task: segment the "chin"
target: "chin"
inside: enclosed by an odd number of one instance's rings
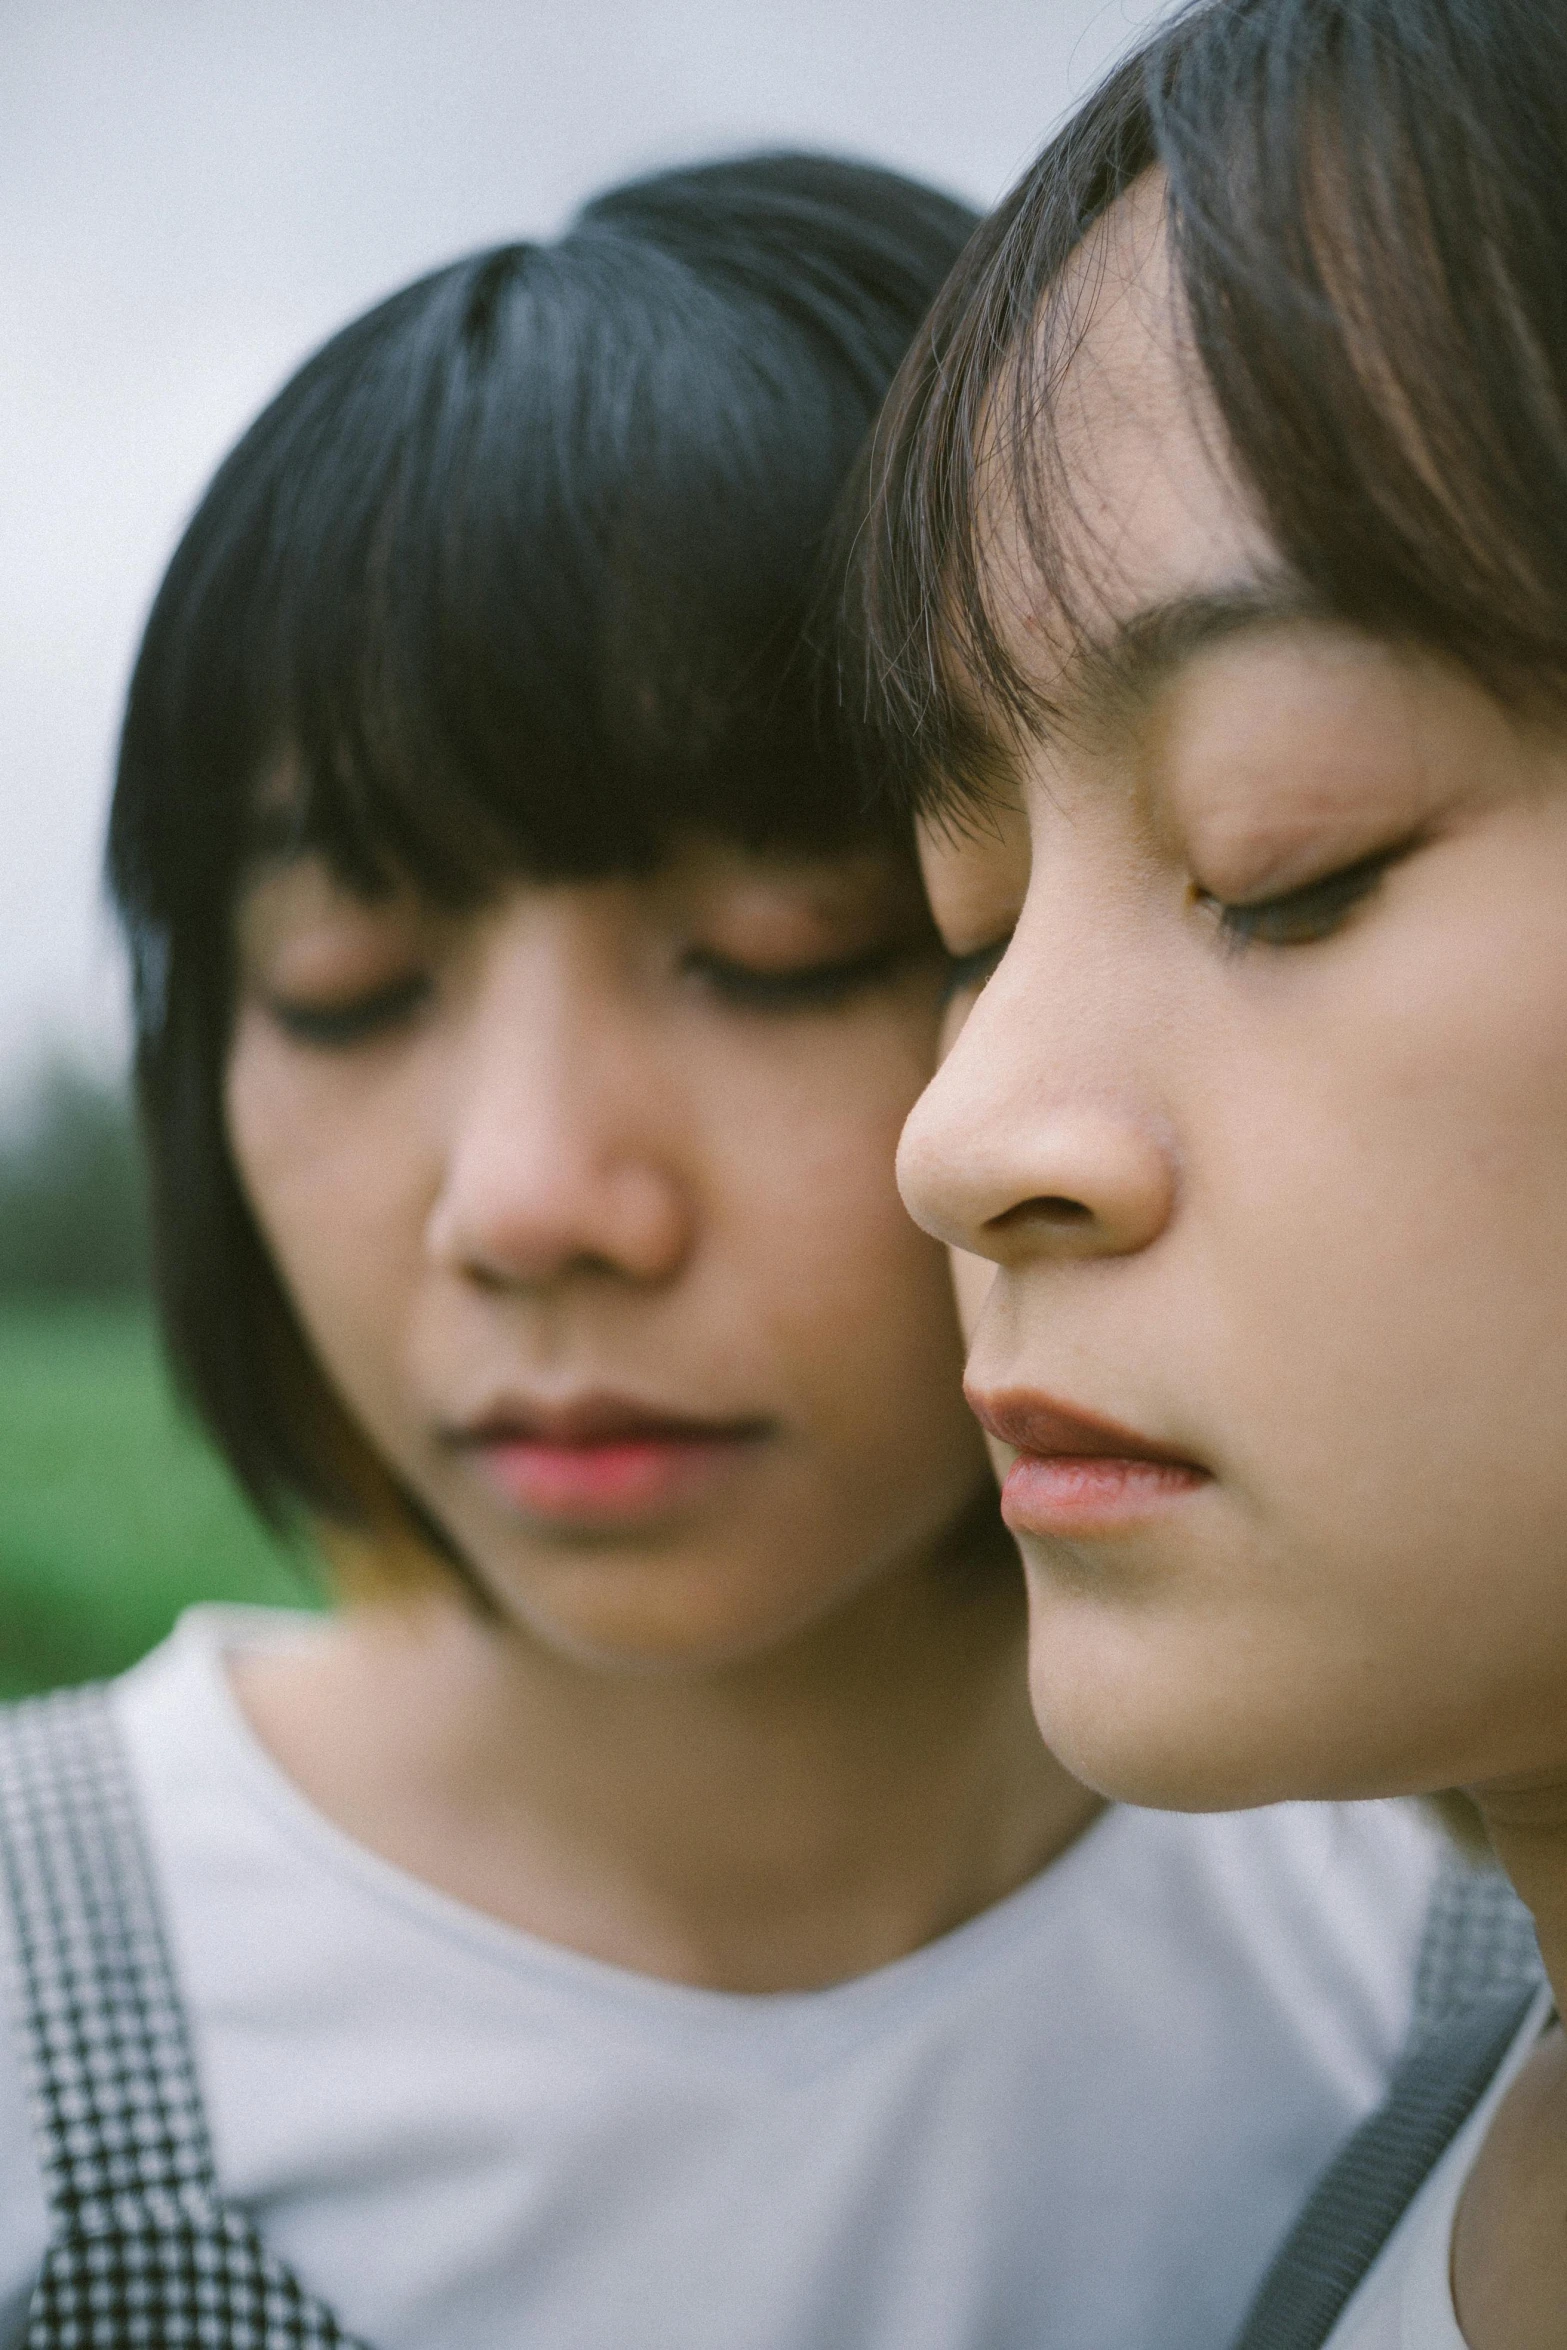
[[[716,1593],[683,1593],[668,1587],[629,1589],[621,1577],[613,1576],[605,1589],[552,1595],[548,1605],[521,1603],[516,1611],[540,1645],[573,1662],[604,1673],[672,1677],[734,1668],[761,1660],[789,1644],[803,1629],[795,1614],[736,1610],[733,1590]]]
[[[1385,1792],[1376,1775],[1345,1774],[1343,1753],[1325,1754],[1315,1741],[1312,1723],[1301,1718],[1302,1743],[1291,1745],[1283,1709],[1257,1709],[1255,1688],[1230,1682],[1225,1659],[1191,1652],[1191,1642],[1144,1637],[1128,1642],[1098,1637],[1073,1639],[1058,1622],[1046,1629],[1036,1623],[1031,1632],[1029,1678],[1032,1706],[1045,1742],[1072,1775],[1107,1798],[1149,1809],[1196,1812],[1240,1810],[1287,1800],[1348,1798]]]

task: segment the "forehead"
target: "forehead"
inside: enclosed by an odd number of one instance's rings
[[[1037,714],[1030,725],[1004,713],[959,656],[950,666],[991,754],[983,804],[936,805],[919,826],[921,863],[935,911],[950,938],[984,937],[1025,879],[1031,855],[1027,805],[1035,785],[1050,778],[1058,744],[1118,741],[1189,656],[1229,637],[1317,613],[1284,568],[1239,485],[1195,350],[1168,237],[1162,176],[1152,171],[1106,211],[1071,257],[1015,370],[996,385],[984,423],[975,529],[982,592],[1004,655]]]
[[[1227,596],[1277,575],[1277,559],[1235,475],[1196,353],[1167,234],[1163,175],[1150,171],[1108,209],[1071,257],[1014,369],[997,387],[987,415],[977,518],[984,591],[1008,654],[1041,703],[1063,710],[1105,677],[1104,654],[1136,616],[1202,598]]]

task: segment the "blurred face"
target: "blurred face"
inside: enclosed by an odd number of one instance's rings
[[[1096,233],[1104,288],[1069,379],[1063,422],[1080,609],[1093,649],[1069,641],[1020,561],[999,582],[1014,654],[1063,707],[1059,727],[1017,752],[989,819],[924,845],[938,925],[966,966],[942,1067],[905,1129],[900,1178],[914,1215],[961,1252],[972,1340],[968,1390],[992,1434],[1031,1589],[1031,1681],[1044,1734],[1069,1767],[1103,1790],[1160,1806],[1246,1805],[1283,1796],[1542,1783],[1567,1768],[1567,742],[1513,721],[1465,678],[1312,617],[1249,517],[1182,366],[1155,205],[1139,190]]]
[[[240,999],[227,1091],[232,1146],[250,1200],[318,1356],[376,1449],[464,1551],[505,1615],[557,1648],[592,1657],[679,1665],[753,1656],[815,1625],[878,1578],[925,1561],[989,1476],[960,1392],[960,1346],[940,1251],[908,1222],[892,1182],[895,1137],[932,1063],[942,968],[914,876],[878,854],[801,864],[692,845],[650,879],[510,887],[481,912],[454,918],[408,895],[366,902],[310,858],[260,868],[239,914]]]

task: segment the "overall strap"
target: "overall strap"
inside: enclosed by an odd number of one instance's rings
[[[1538,1982],[1499,1991],[1472,2004],[1418,2044],[1396,2074],[1385,2103],[1358,2130],[1321,2180],[1270,2270],[1232,2350],[1320,2350],[1414,2197],[1489,2087],[1537,1995]]]
[[[1269,2272],[1234,2350],[1319,2350],[1423,2183],[1484,2094],[1544,1980],[1532,1919],[1499,1868],[1444,1856],[1430,1904],[1416,1968],[1413,2019],[1405,2056],[1384,2103],[1353,2136],[1319,2183]]]
[[[128,1773],[104,1689],[65,1691],[0,1710],[0,1895],[11,1922],[11,1990],[54,2234],[29,2317],[29,2350],[355,2350],[332,2317],[265,2248],[250,2221],[220,2201],[195,2069]]]
[[[1515,1986],[1537,1988],[1545,1977],[1532,1918],[1498,1865],[1469,1862],[1453,1851],[1445,1855],[1430,1904],[1417,1963],[1410,2049],[1444,2027],[1450,2018],[1496,1992]]]

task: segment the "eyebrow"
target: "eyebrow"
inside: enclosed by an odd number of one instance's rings
[[[1102,636],[1087,639],[1069,656],[1053,706],[1066,715],[1121,722],[1136,714],[1176,672],[1200,654],[1246,636],[1304,623],[1324,624],[1335,617],[1320,597],[1294,576],[1281,570],[1155,601],[1119,618]]]
[[[967,735],[969,768],[979,787],[970,797],[976,802],[1016,800],[1022,786],[1021,746],[1029,738],[1042,743],[1079,725],[1092,733],[1130,726],[1173,675],[1201,653],[1251,634],[1302,624],[1326,625],[1340,617],[1299,578],[1281,568],[1151,602],[1115,619],[1100,635],[1082,635],[1069,654],[1050,693],[1037,695],[1032,724],[1004,725],[1000,697],[972,690],[958,698]],[[941,795],[932,795],[929,816],[941,809]]]

